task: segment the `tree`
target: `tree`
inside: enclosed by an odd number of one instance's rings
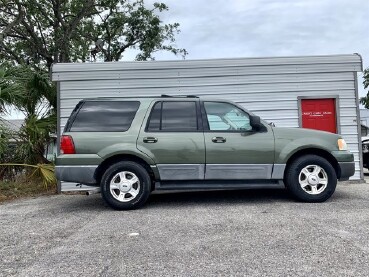
[[[25,120],[20,130],[16,135],[16,139],[18,142],[17,152],[12,155],[14,159],[21,157],[21,160],[27,162],[34,164],[39,163],[49,163],[44,156],[45,147],[51,140],[50,134],[56,132],[56,86],[50,82],[48,75],[41,70],[36,70],[26,66],[17,66],[10,69],[0,69],[0,72],[6,72],[6,74],[0,75],[0,88],[7,93],[0,95],[5,95],[0,102],[15,107],[24,114]]]
[[[180,49],[175,47],[175,36],[179,31],[179,23],[163,25],[157,13],[167,11],[168,7],[162,3],[154,3],[154,7],[150,9],[145,8],[143,0],[139,0],[131,4],[124,1],[111,0],[107,2],[103,9],[99,9],[99,21],[97,24],[97,31],[94,36],[99,35],[99,37],[88,37],[88,32],[86,38],[95,41],[100,41],[101,45],[97,44],[96,50],[100,50],[105,61],[118,61],[121,59],[123,52],[130,48],[135,49],[139,52],[136,57],[137,60],[142,60],[153,59],[152,53],[161,50],[169,51],[176,55],[181,54],[184,58],[187,53],[186,49]]]
[[[17,107],[18,110],[24,113],[25,117],[25,121],[18,134],[20,143],[18,150],[18,155],[23,157],[24,161],[32,164],[41,163],[48,163],[48,160],[44,156],[45,147],[51,140],[50,135],[56,133],[56,86],[50,82],[48,75],[41,71],[37,71],[27,68],[21,68],[22,75],[27,77],[16,80],[21,88],[21,95],[13,105]]]
[[[368,68],[364,70],[364,74],[363,78],[364,78],[363,84],[365,89],[367,89],[369,86],[369,68]],[[365,97],[361,97],[360,99],[360,103],[364,105],[366,109],[369,109],[369,90],[367,94]]]
[[[153,59],[153,53],[160,50],[169,51],[175,54],[180,54],[184,57],[187,53],[185,49],[175,47],[175,36],[179,31],[179,23],[163,24],[158,15],[167,10],[167,6],[162,3],[155,3],[151,9],[146,8],[143,0],[130,1],[126,0],[31,0],[0,0],[0,60],[7,60],[17,64],[30,64],[35,67],[46,67],[49,71],[53,63],[74,61],[85,62],[90,58],[90,53],[107,61],[117,61],[121,59],[124,52],[129,49],[134,49],[138,51],[136,59],[140,60]],[[92,50],[91,43],[96,44]]]
[[[4,65],[0,67],[0,117],[7,112],[7,108],[8,108],[19,99],[20,95],[19,91],[19,87],[17,83],[16,83],[14,79],[14,75],[16,71],[15,69],[5,65]]]
[[[106,61],[120,61],[127,50],[132,49],[137,52],[136,60],[143,60],[154,59],[154,53],[158,51],[169,51],[184,58],[187,53],[185,49],[178,48],[175,44],[175,36],[179,31],[179,23],[164,24],[160,19],[160,15],[169,9],[164,3],[154,3],[152,7],[146,7],[143,0],[0,0],[0,61],[3,69],[0,69],[0,117],[11,104],[25,114],[25,122],[18,135],[21,145],[18,149],[19,154],[29,163],[43,163],[47,162],[43,156],[44,146],[49,142],[51,133],[56,131],[56,90],[45,73],[50,70],[53,63],[66,62],[86,62],[92,57]]]

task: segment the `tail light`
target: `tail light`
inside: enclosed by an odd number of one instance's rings
[[[61,154],[76,154],[75,149],[72,137],[68,135],[64,135],[61,137],[60,148]]]

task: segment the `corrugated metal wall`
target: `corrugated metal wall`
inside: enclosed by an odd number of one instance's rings
[[[277,126],[294,127],[299,127],[298,96],[339,96],[339,122],[341,133],[348,143],[349,149],[355,154],[356,172],[352,179],[361,179],[360,154],[358,128],[356,72],[362,71],[362,64],[360,55],[348,55],[288,57],[223,59],[171,61],[132,62],[69,64],[54,64],[52,75],[52,81],[60,81],[60,128],[63,128],[74,106],[83,98],[102,97],[147,96],[166,94],[173,95],[184,95],[188,94],[206,97],[213,97],[235,101],[266,120],[274,122]]]

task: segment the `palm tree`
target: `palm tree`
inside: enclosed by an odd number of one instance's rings
[[[56,132],[56,87],[50,81],[46,72],[41,71],[36,71],[32,68],[23,66],[9,67],[3,66],[0,70],[0,116],[8,111],[8,107],[12,106],[25,115],[25,121],[18,134],[20,144],[17,149],[17,155],[23,158],[25,162],[33,164],[42,163],[50,163],[44,156],[45,147],[51,140],[50,134]]]
[[[0,116],[5,114],[8,110],[8,108],[18,101],[18,100],[21,96],[20,89],[20,87],[15,78],[17,74],[15,69],[8,66],[4,65],[0,67]]]
[[[25,121],[17,135],[18,146],[16,152],[7,151],[9,143],[9,137],[5,135],[4,129],[0,121],[0,159],[4,162],[3,156],[7,156],[8,163],[0,164],[0,180],[3,174],[18,172],[24,172],[24,167],[31,178],[41,178],[46,186],[55,183],[55,179],[53,166],[46,163],[50,163],[44,156],[45,147],[51,140],[50,134],[56,132],[56,87],[49,80],[48,75],[44,72],[21,66],[13,67],[13,68],[4,66],[0,68],[0,119],[3,114],[7,113],[11,106],[22,112],[25,117]],[[25,163],[17,163],[22,160]]]
[[[21,145],[18,149],[27,162],[34,164],[39,163],[50,163],[44,156],[45,147],[51,140],[50,134],[55,133],[56,131],[56,87],[49,80],[48,75],[44,72],[36,71],[29,69],[27,73],[27,77],[17,81],[22,87],[21,93],[22,95],[14,105],[25,115],[25,122],[21,128],[19,134],[20,140],[22,141]]]

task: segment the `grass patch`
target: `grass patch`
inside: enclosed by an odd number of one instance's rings
[[[0,203],[9,200],[44,195],[50,195],[56,193],[56,185],[51,185],[45,186],[42,181],[30,180],[20,180],[16,181],[0,181]]]

